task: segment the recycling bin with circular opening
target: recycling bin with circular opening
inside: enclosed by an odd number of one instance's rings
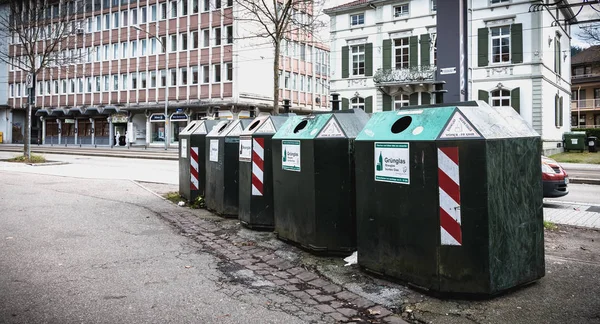
[[[206,178],[205,149],[206,143],[205,139],[207,134],[219,121],[217,120],[198,120],[192,122],[180,133],[179,148],[179,191],[180,195],[189,201],[193,201],[199,196],[204,196],[205,192]]]
[[[433,107],[422,106],[415,108],[374,114],[357,138],[355,144],[356,165],[357,233],[358,264],[364,269],[407,282],[432,291],[446,293],[491,295],[538,279],[545,276],[542,187],[540,162],[541,150],[541,137],[510,107],[491,107],[482,101],[465,103],[461,106]]]
[[[597,146],[598,138],[595,136],[590,136],[587,138],[588,144],[588,150],[590,153],[594,153],[597,152]]]
[[[259,116],[240,134],[239,159],[239,220],[245,226],[254,229],[274,229],[273,184],[272,138],[275,133],[287,120],[288,116],[278,115],[280,116]]]
[[[206,186],[205,201],[207,209],[225,217],[236,217],[238,213],[239,173],[239,163],[238,159],[239,153],[239,136],[243,130],[251,123],[253,119],[238,119],[219,122],[206,136]]]
[[[576,131],[574,132],[565,132],[563,135],[564,151],[572,151],[577,150],[583,153],[586,147],[586,132]]]
[[[356,246],[356,223],[354,203],[355,197],[354,174],[354,158],[353,145],[354,139],[369,119],[368,115],[360,109],[354,109],[322,114],[290,117],[274,136],[272,141],[273,159],[273,183],[275,231],[280,239],[294,243],[314,252],[337,253],[354,251]]]

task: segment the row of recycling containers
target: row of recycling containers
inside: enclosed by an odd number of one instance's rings
[[[450,106],[421,107],[368,115],[361,110],[347,110],[301,116],[260,116],[254,119],[224,120],[204,120],[192,122],[180,135],[180,194],[189,200],[204,196],[207,208],[221,215],[237,217],[249,228],[274,229],[280,239],[297,244],[313,252],[334,253],[358,252],[358,263],[364,269],[437,292],[491,295],[542,278],[545,272],[544,262],[541,160],[541,137],[511,108],[493,108],[482,102],[469,102]]]

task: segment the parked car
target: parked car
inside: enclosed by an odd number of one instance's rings
[[[543,185],[543,197],[560,197],[564,196],[568,194],[568,187],[569,179],[567,174],[565,170],[554,160],[544,156],[541,157],[541,162]]]

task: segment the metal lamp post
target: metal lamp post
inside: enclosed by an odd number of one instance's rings
[[[169,149],[168,148],[168,128],[169,124],[168,115],[168,105],[169,85],[168,80],[166,80],[165,89],[165,102],[164,107],[165,129],[164,140],[165,146],[165,150]],[[167,49],[165,45],[159,37],[147,31],[142,29],[136,25],[131,25],[132,28],[138,31],[143,32],[148,35],[157,40],[161,46],[165,50],[166,60],[168,62],[168,53]],[[158,67],[156,68],[157,78],[160,78],[160,71]],[[165,68],[165,72],[167,72],[166,70]],[[168,63],[167,65],[168,68]]]

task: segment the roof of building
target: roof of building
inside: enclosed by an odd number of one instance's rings
[[[588,63],[600,63],[600,45],[596,45],[585,49],[581,52],[572,57],[571,63],[572,65]]]
[[[372,0],[356,0],[330,8],[324,10],[325,13],[331,13],[348,9],[352,9],[356,7],[362,7],[372,2]]]

